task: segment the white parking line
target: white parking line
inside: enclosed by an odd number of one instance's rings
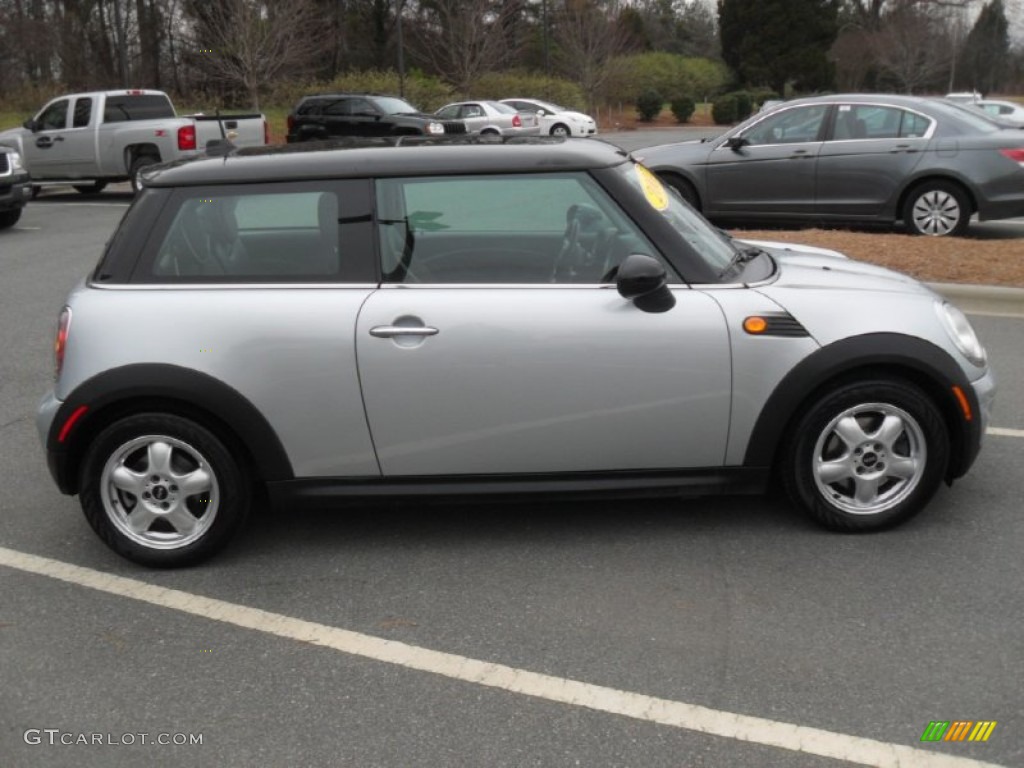
[[[1007,428],[989,427],[985,433],[989,435],[1011,437],[1024,438],[1024,430]]]
[[[1000,768],[994,764],[926,750],[669,700],[534,672],[410,645],[155,585],[1,547],[0,565],[209,619],[374,660],[474,684],[681,729],[865,765],[892,768]]]

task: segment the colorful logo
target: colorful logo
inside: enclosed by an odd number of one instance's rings
[[[920,740],[924,742],[955,741],[985,742],[989,739],[998,721],[931,721],[925,729]]]

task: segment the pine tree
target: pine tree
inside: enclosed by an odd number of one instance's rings
[[[718,0],[719,26],[723,58],[745,85],[767,85],[781,94],[788,83],[801,90],[817,90],[831,88],[834,82],[834,67],[827,57],[827,52],[837,36],[838,0]]]
[[[993,0],[984,6],[965,41],[962,54],[959,81],[963,87],[974,89],[984,93],[995,91],[1002,85],[1009,56],[1009,26],[1002,0]]]

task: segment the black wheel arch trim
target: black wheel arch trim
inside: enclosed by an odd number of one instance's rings
[[[143,363],[114,368],[87,380],[72,391],[60,406],[50,427],[47,439],[48,464],[60,490],[67,494],[77,493],[79,463],[89,442],[111,421],[134,412],[149,410],[162,404],[175,413],[196,418],[229,443],[229,449],[236,448],[246,452],[263,481],[282,481],[294,478],[293,468],[281,441],[265,417],[246,397],[224,382],[207,374],[169,364]],[[70,431],[64,444],[58,439],[61,428],[74,411],[83,405],[89,408]]]
[[[980,411],[976,393],[964,372],[952,357],[938,346],[919,338],[893,333],[873,333],[836,341],[816,351],[800,362],[782,379],[764,404],[750,437],[743,464],[748,467],[773,466],[779,448],[788,435],[790,425],[810,399],[854,373],[890,377],[902,377],[917,385],[933,398],[950,431],[951,453],[946,475],[947,483],[965,474],[977,456],[982,436]],[[959,387],[969,403],[973,417],[970,421],[965,420],[953,389],[954,385]]]

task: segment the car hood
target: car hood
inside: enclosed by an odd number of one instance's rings
[[[671,165],[679,164],[681,160],[704,159],[712,149],[712,144],[718,137],[703,139],[695,139],[639,149],[632,152],[633,156],[646,166],[650,168],[665,164]]]
[[[21,138],[25,131],[23,128],[12,128],[0,132],[0,144],[13,148],[19,148],[21,144]]]
[[[784,250],[776,248],[767,249],[779,265],[779,274],[768,288],[772,289],[820,291],[825,290],[890,292],[935,296],[934,292],[914,278],[886,268],[846,258],[840,254],[834,255],[799,251],[800,246],[793,245]]]

